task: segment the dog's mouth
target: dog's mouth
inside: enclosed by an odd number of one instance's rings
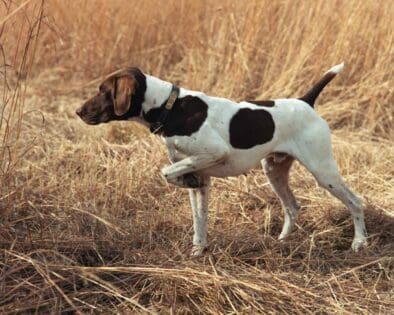
[[[97,125],[101,123],[101,121],[93,120],[89,120],[82,118],[81,118],[86,124],[91,125]]]
[[[104,111],[99,113],[86,112],[83,108],[81,108],[76,111],[76,114],[80,117],[82,121],[89,125],[97,125],[101,123],[106,123],[110,121],[110,115]]]
[[[111,120],[109,119],[105,119],[102,117],[81,117],[82,121],[89,125],[98,125],[102,123],[107,123]]]

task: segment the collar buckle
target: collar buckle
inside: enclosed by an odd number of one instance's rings
[[[177,86],[173,85],[171,90],[170,95],[165,105],[165,109],[167,110],[171,110],[173,106],[179,95],[179,88]]]

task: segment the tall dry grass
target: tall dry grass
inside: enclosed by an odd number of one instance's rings
[[[1,208],[5,208],[5,203],[9,207],[14,202],[13,195],[17,192],[10,181],[16,170],[18,163],[32,146],[26,144],[21,134],[23,118],[29,112],[24,112],[25,94],[29,79],[31,69],[35,58],[35,54],[43,18],[44,5],[43,1],[25,1],[19,5],[5,1],[0,8],[0,49],[0,77],[1,83],[0,108],[0,204]],[[20,15],[22,19],[15,19],[15,15]],[[10,49],[10,43],[13,47]],[[32,5],[27,6],[32,2]]]
[[[14,127],[0,129],[3,177],[0,205],[3,214],[0,223],[0,313],[6,313],[171,313],[295,313],[388,314],[393,310],[394,169],[393,128],[394,3],[390,1],[219,1],[83,1],[0,1],[0,40],[2,55],[2,125]],[[342,174],[351,187],[367,200],[366,222],[370,235],[370,246],[359,254],[349,252],[353,231],[352,222],[344,206],[320,189],[310,175],[297,164],[291,172],[291,184],[303,208],[296,231],[283,244],[276,241],[283,220],[280,205],[259,169],[245,177],[215,180],[210,203],[210,253],[201,259],[189,260],[188,255],[191,244],[191,217],[186,192],[166,184],[160,176],[159,169],[168,162],[160,140],[131,123],[117,123],[96,127],[86,126],[75,117],[73,110],[94,91],[103,76],[126,65],[139,65],[144,71],[186,87],[234,99],[300,96],[327,68],[342,61],[346,63],[345,70],[327,88],[318,100],[317,109],[333,128],[333,146]],[[7,71],[7,88],[3,69]]]

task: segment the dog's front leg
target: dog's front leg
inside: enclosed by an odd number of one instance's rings
[[[197,188],[202,187],[203,183],[203,178],[199,175],[195,173],[187,173],[187,174],[175,178],[167,179],[168,182],[182,188]],[[187,157],[176,149],[172,147],[168,147],[168,156],[171,163],[175,163]]]
[[[207,240],[208,208],[208,197],[210,185],[210,178],[192,173],[187,173],[187,174],[174,178],[171,183],[181,187],[185,187],[189,188],[189,194],[192,211],[193,221],[193,246],[191,252],[191,256],[196,257],[202,255],[207,248],[208,245]],[[176,163],[185,157],[177,150],[172,148],[168,150],[168,155],[171,162]],[[190,189],[193,179],[193,177],[200,187],[192,189]]]
[[[171,162],[171,163],[175,163],[185,158],[186,157],[185,155],[180,153],[177,149],[172,146],[167,145],[168,153],[168,157]]]
[[[182,187],[197,188],[201,188],[202,186],[200,171],[212,167],[225,161],[229,153],[229,147],[227,142],[207,124],[205,128],[200,130],[195,136],[187,138],[166,139],[167,147],[168,148],[170,157],[177,158],[181,156],[183,158],[171,165],[167,166],[162,169],[162,174],[168,182]]]
[[[194,232],[193,237],[193,245],[191,253],[191,257],[201,256],[208,246],[207,237],[208,211],[208,197],[209,193],[210,181],[209,177],[204,177],[203,182],[203,187],[195,189],[189,189],[190,200],[192,209],[193,217],[193,228]]]

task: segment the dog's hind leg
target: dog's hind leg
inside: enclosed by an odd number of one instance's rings
[[[352,192],[343,181],[338,171],[335,161],[332,159],[328,159],[325,161],[320,161],[319,166],[309,164],[305,161],[301,162],[312,172],[321,187],[326,189],[334,196],[343,202],[347,207],[351,213],[354,224],[354,238],[352,244],[352,249],[357,252],[362,246],[367,245],[367,239],[366,241],[367,234],[364,219],[364,207],[361,199]]]
[[[305,132],[298,143],[297,152],[294,156],[312,173],[320,185],[345,204],[349,210],[352,216],[354,224],[354,238],[352,244],[352,250],[357,251],[363,246],[367,245],[367,233],[364,220],[364,206],[362,200],[351,191],[344,182],[339,172],[332,153],[330,134],[328,126],[325,122],[317,124]]]
[[[288,183],[289,173],[291,166],[294,160],[291,156],[282,154],[278,155],[281,158],[276,158],[275,153],[273,155],[269,156],[262,161],[262,165],[265,173],[274,191],[280,199],[284,213],[284,222],[282,230],[279,237],[279,240],[284,239],[291,231],[295,223],[295,221],[299,207]]]

